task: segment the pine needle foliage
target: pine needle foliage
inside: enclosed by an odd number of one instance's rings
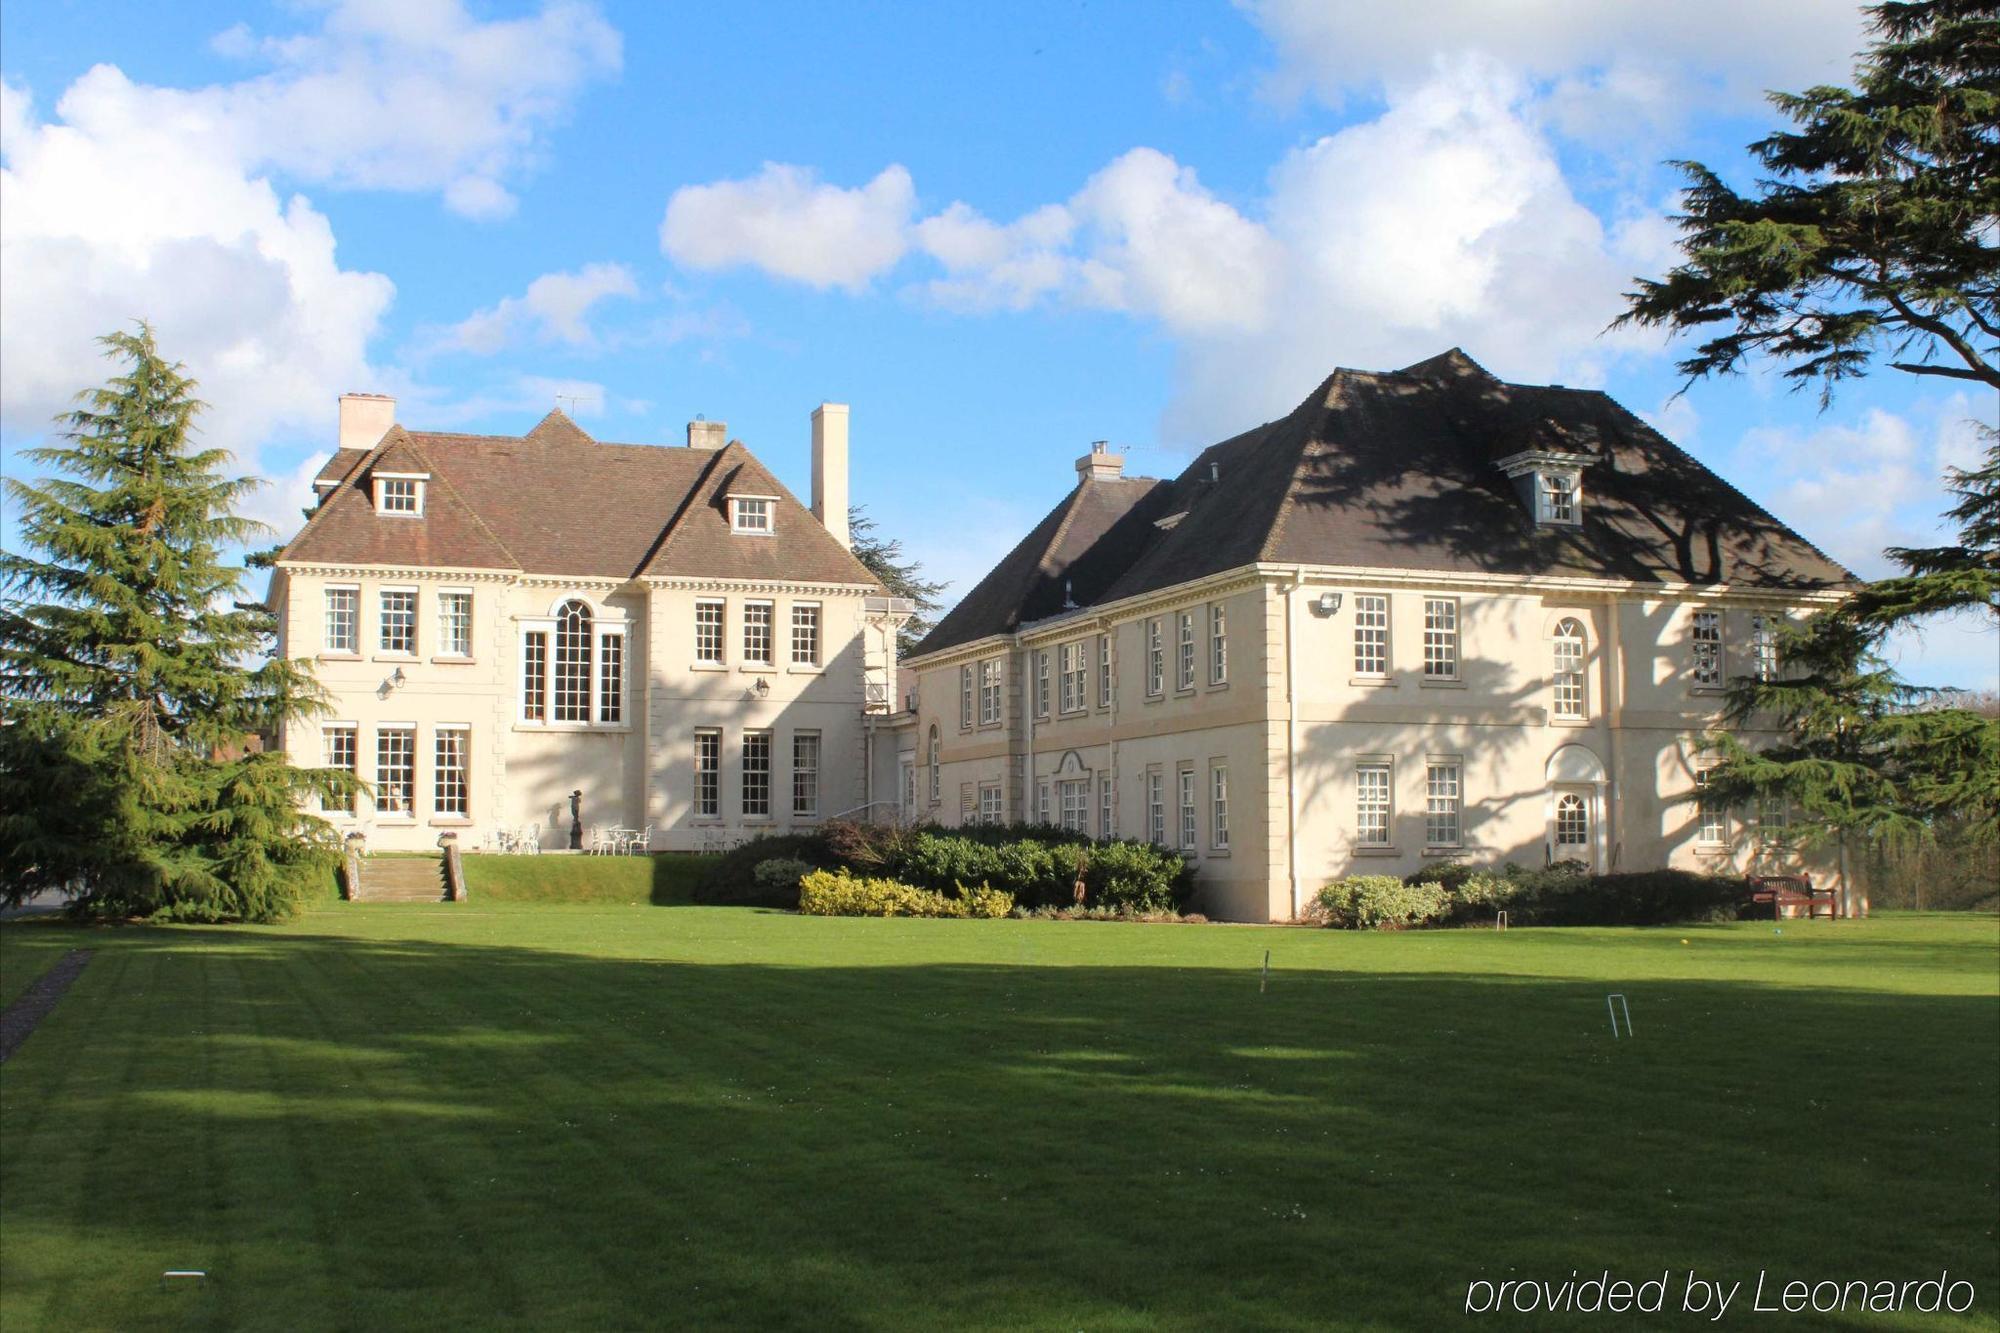
[[[931,629],[940,606],[938,596],[946,585],[925,578],[920,564],[913,558],[905,558],[900,540],[877,536],[877,523],[867,516],[863,507],[855,506],[848,512],[853,555],[884,585],[887,596],[907,598],[914,603],[915,613],[898,633],[898,655],[907,656]]]
[[[6,482],[17,511],[16,549],[0,553],[0,894],[11,902],[47,888],[69,891],[80,911],[98,915],[270,920],[290,914],[307,884],[328,874],[337,854],[331,826],[304,811],[307,798],[345,799],[353,780],[332,770],[301,770],[256,745],[286,722],[325,707],[305,664],[262,657],[274,641],[275,622],[267,607],[237,602],[245,574],[221,554],[266,532],[235,510],[258,481],[224,476],[228,454],[192,443],[201,403],[183,367],[164,359],[144,324],[99,339],[123,372],[79,395],[76,408],[59,419],[61,442],[23,452],[47,476]]]

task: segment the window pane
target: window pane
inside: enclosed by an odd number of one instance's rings
[[[703,730],[695,734],[695,777],[694,814],[698,817],[714,817],[719,815],[719,790],[721,735],[719,731]]]
[[[1575,619],[1565,619],[1557,625],[1553,642],[1553,704],[1555,717],[1567,720],[1579,720],[1586,716],[1585,692],[1583,668],[1585,655],[1582,626]]]
[[[380,481],[383,513],[413,514],[418,512],[418,480],[409,478],[385,478]]]
[[[821,738],[819,733],[801,733],[793,735],[793,814],[803,816],[816,816],[819,809],[819,775]]]
[[[1359,675],[1383,675],[1387,673],[1388,650],[1389,600],[1386,596],[1360,595],[1355,598],[1354,645],[1354,672]]]
[[[548,636],[544,630],[527,633],[524,640],[523,667],[523,718],[530,721],[546,721],[547,642]]]
[[[1556,852],[1558,859],[1577,859],[1577,854],[1588,848],[1589,839],[1588,809],[1583,797],[1573,793],[1565,793],[1558,800],[1556,812]]]
[[[606,634],[599,637],[598,722],[606,724],[622,723],[623,656],[624,638],[623,634]]]
[[[358,778],[357,729],[351,726],[330,726],[322,729],[323,743],[324,767],[336,769]],[[353,813],[356,801],[351,795],[346,801],[322,799],[321,810],[330,812]]]
[[[417,594],[414,590],[384,591],[380,595],[380,652],[412,655],[416,649],[415,628],[416,624]]]
[[[737,531],[751,533],[765,533],[771,531],[771,501],[767,499],[739,498],[733,501],[735,517],[735,527]]]
[[[1058,784],[1059,812],[1059,823],[1065,830],[1088,835],[1090,783],[1085,780],[1066,780]]]
[[[702,663],[719,664],[723,662],[724,630],[724,602],[717,600],[697,602],[695,610],[695,660]]]
[[[1228,664],[1225,608],[1218,603],[1209,607],[1210,643],[1210,684],[1221,684],[1227,681]]]
[[[772,662],[772,634],[773,604],[766,602],[750,602],[744,606],[744,660],[749,664],[769,666]]]
[[[980,720],[982,724],[993,724],[1000,720],[1001,706],[1002,664],[1000,660],[989,660],[980,664]]]
[[[1427,678],[1454,679],[1458,672],[1458,646],[1457,601],[1447,599],[1426,599],[1424,605],[1424,673]]]
[[[1184,850],[1193,851],[1198,843],[1197,815],[1195,807],[1196,795],[1196,776],[1193,769],[1181,769],[1178,774],[1179,818],[1179,845]]]
[[[1162,620],[1154,619],[1147,623],[1147,643],[1148,663],[1147,690],[1149,694],[1158,695],[1164,691],[1165,667]]]
[[[771,739],[769,732],[745,732],[742,743],[741,808],[743,816],[764,817],[770,815]]]
[[[585,604],[574,600],[565,603],[558,614],[556,627],[554,681],[554,721],[588,723],[590,702],[590,658],[592,618]]]
[[[1720,844],[1727,842],[1727,812],[1723,807],[1704,798],[1698,802],[1698,840],[1705,844]],[[1709,786],[1711,770],[1706,768],[1696,771],[1695,778],[1697,792],[1703,792]]]
[[[413,729],[384,729],[378,731],[375,782],[375,807],[378,812],[408,814],[413,812],[414,759],[415,734]]]
[[[1228,812],[1228,783],[1226,767],[1218,766],[1210,770],[1211,782],[1212,826],[1211,831],[1212,846],[1218,849],[1227,849],[1229,845]]]
[[[1772,618],[1762,615],[1752,617],[1752,636],[1753,668],[1756,678],[1761,681],[1774,681],[1778,674],[1778,656],[1775,626]]]
[[[439,644],[438,651],[441,655],[466,657],[472,655],[472,593],[463,591],[447,591],[439,594]]]
[[[791,660],[794,665],[815,666],[820,662],[819,606],[815,604],[802,604],[794,603],[792,607],[792,626]]]
[[[1111,707],[1114,696],[1114,682],[1112,674],[1111,649],[1111,636],[1107,634],[1099,637],[1098,644],[1098,667],[1099,671],[1098,690],[1099,694],[1098,701],[1099,707]]]
[[[358,653],[358,606],[359,590],[351,588],[332,588],[325,591],[326,624],[325,628],[326,650],[330,652]]]
[[[466,816],[469,810],[468,787],[468,749],[469,731],[455,728],[441,729],[435,733],[434,796],[433,814],[444,816]]]
[[[1357,802],[1356,839],[1362,845],[1389,845],[1391,804],[1390,799],[1390,769],[1388,765],[1368,764],[1357,767]]]
[[[1720,612],[1701,611],[1694,614],[1692,642],[1694,683],[1698,686],[1719,686],[1722,682],[1722,637]]]
[[[1115,806],[1113,778],[1107,773],[1100,779],[1101,787],[1101,803],[1099,836],[1106,838],[1115,837]]]
[[[1176,681],[1177,689],[1192,689],[1195,682],[1196,656],[1196,639],[1193,613],[1183,612],[1177,616],[1177,670]]]
[[[1456,763],[1435,763],[1427,765],[1426,799],[1426,844],[1432,846],[1456,846],[1460,841],[1461,767]]]

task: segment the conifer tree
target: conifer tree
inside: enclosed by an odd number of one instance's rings
[[[940,606],[937,598],[946,585],[924,578],[921,566],[915,559],[905,558],[900,541],[875,536],[877,526],[858,505],[849,509],[851,547],[854,555],[883,585],[888,596],[908,598],[914,603],[914,613],[898,634],[898,657],[908,655],[930,630]]]
[[[331,770],[299,770],[255,743],[323,705],[304,665],[259,657],[273,642],[274,621],[267,608],[236,602],[245,575],[221,554],[265,531],[234,508],[258,482],[224,477],[225,451],[196,448],[191,438],[201,408],[193,381],[160,355],[148,326],[99,339],[124,372],[78,397],[56,444],[24,452],[50,476],[6,483],[18,510],[14,551],[0,552],[0,890],[10,902],[49,887],[73,892],[80,910],[106,915],[162,914],[193,919],[271,920],[290,911],[308,881],[328,874],[336,856],[331,828],[302,808],[308,796],[344,799],[352,780]]]

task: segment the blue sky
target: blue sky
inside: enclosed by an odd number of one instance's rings
[[[1100,437],[1127,451],[1128,470],[1171,475],[1197,446],[1287,411],[1334,365],[1390,368],[1456,344],[1508,378],[1604,387],[1863,575],[1886,572],[1879,548],[1934,539],[1941,464],[1971,458],[1971,418],[1994,419],[1992,398],[1884,371],[1820,408],[1764,375],[1698,385],[1677,400],[1671,350],[1655,335],[1601,334],[1630,278],[1671,263],[1672,157],[1695,157],[1743,175],[1742,145],[1773,126],[1759,90],[1844,80],[1862,36],[1854,13],[1821,0],[1686,0],[1677,6],[1363,3],[635,6],[376,0],[260,6],[13,2],[1,9],[0,430],[10,469],[71,391],[103,377],[89,336],[143,315],[205,383],[210,436],[271,482],[259,510],[287,522],[331,441],[338,392],[391,392],[410,426],[518,432],[562,399],[600,439],[671,442],[695,414],[724,419],[800,493],[807,489],[807,412],[823,398],[853,405],[855,499],[961,592],[1072,484],[1071,460]],[[1996,640],[1972,624],[1941,624],[1901,646],[1904,670],[1921,681],[1995,687]]]

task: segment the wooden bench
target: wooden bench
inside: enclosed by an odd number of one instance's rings
[[[1814,889],[1809,875],[1750,876],[1751,903],[1759,906],[1770,905],[1773,920],[1803,915],[1810,919],[1822,915],[1832,919],[1837,915],[1835,893],[1830,889]]]

